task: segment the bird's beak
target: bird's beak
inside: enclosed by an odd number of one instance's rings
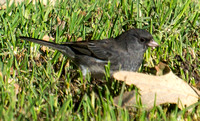
[[[146,44],[150,47],[156,47],[160,45],[152,39],[152,41],[151,39],[149,43]]]

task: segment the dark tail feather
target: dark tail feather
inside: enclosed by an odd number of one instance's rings
[[[73,51],[68,47],[66,46],[68,45],[64,45],[51,42],[38,39],[36,39],[28,37],[21,37],[23,36],[19,37],[20,39],[32,42],[46,46],[50,47],[57,50],[70,57],[70,58],[74,58],[74,54],[75,55]]]

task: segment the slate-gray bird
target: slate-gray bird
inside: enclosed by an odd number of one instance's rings
[[[110,68],[110,74],[112,74],[116,71],[120,70],[131,71],[137,71],[141,64],[143,60],[143,57],[145,52],[148,47],[155,47],[159,45],[154,41],[152,36],[148,31],[141,29],[131,29],[114,38],[99,40],[97,40],[73,42],[67,42],[63,44],[59,44],[42,40],[26,37],[20,37],[20,39],[33,42],[36,43],[46,46],[50,47],[59,51],[68,57],[81,69],[84,76],[86,75],[87,71],[92,74],[91,75],[91,76],[97,78],[101,78],[104,76],[105,72],[105,66],[109,60],[111,65]]]

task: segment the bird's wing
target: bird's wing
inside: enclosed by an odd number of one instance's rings
[[[108,58],[112,55],[110,50],[111,50],[112,43],[111,45],[109,40],[99,40],[101,41],[97,41],[81,42],[69,43],[67,44],[72,50],[74,52],[77,54],[84,55],[92,56],[92,57],[104,60],[108,60]]]

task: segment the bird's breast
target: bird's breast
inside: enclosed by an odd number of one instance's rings
[[[143,59],[143,54],[137,53],[133,53],[135,54],[124,54],[123,56],[119,56],[118,63],[118,69],[128,71],[137,71],[142,63]]]

